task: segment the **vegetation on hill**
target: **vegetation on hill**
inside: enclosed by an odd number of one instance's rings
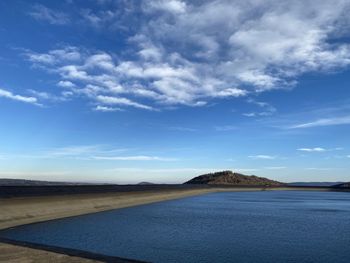
[[[261,177],[258,177],[253,175],[249,176],[237,173],[230,171],[223,171],[219,172],[211,173],[198,176],[184,183],[187,184],[200,184],[223,185],[254,185],[258,186],[262,185],[267,186],[278,186],[283,184],[280,182]]]

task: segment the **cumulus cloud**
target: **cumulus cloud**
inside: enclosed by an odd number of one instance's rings
[[[93,10],[83,10],[81,17],[100,30],[109,30],[105,25],[113,25],[127,34],[127,49],[120,52],[91,51],[72,47],[53,50],[42,53],[31,52],[27,56],[32,63],[60,76],[59,85],[72,88],[72,92],[83,94],[96,101],[96,96],[110,96],[123,94],[123,98],[138,104],[130,105],[142,109],[154,107],[153,103],[163,106],[175,105],[204,106],[209,100],[240,97],[276,89],[289,89],[295,85],[300,75],[309,72],[328,72],[349,66],[350,62],[350,46],[346,41],[348,34],[350,3],[345,0],[321,0],[315,5],[312,0],[282,1],[273,0],[259,1],[218,0],[216,1],[152,0],[148,1],[123,1],[117,8],[112,5],[102,5],[101,9]],[[272,115],[276,110],[273,106],[255,102],[263,110],[245,113],[245,117]],[[326,120],[298,125],[292,128],[302,128],[327,125],[334,122]],[[143,107],[145,100],[150,101],[152,105]],[[337,120],[344,123],[350,121]]]
[[[29,15],[38,20],[47,22],[54,25],[64,25],[69,23],[70,19],[68,15],[62,12],[57,11],[49,8],[43,5],[37,4],[35,4],[29,14]]]
[[[70,81],[64,80],[62,80],[58,82],[57,85],[64,88],[71,88],[75,87],[75,84]]]
[[[17,101],[28,103],[36,105],[40,105],[37,98],[32,96],[24,96],[12,93],[13,92],[4,89],[0,89],[0,97],[1,97]]]

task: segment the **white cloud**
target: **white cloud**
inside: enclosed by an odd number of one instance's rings
[[[60,49],[57,49],[51,50],[47,53],[38,53],[30,51],[26,51],[24,54],[30,62],[37,66],[42,66],[46,68],[46,67],[51,66],[55,64],[66,63],[78,62],[81,58],[80,50],[78,48],[70,46],[67,46]],[[59,83],[65,83],[63,82],[65,81],[61,82]]]
[[[7,98],[9,99],[18,101],[32,104],[37,105],[39,106],[38,99],[36,97],[30,96],[31,97],[25,96],[14,94],[12,92],[2,89],[0,89],[0,97]]]
[[[144,7],[146,11],[164,11],[169,12],[175,15],[178,14],[185,13],[186,11],[186,5],[185,1],[175,0],[155,0],[153,1],[146,1]]]
[[[324,152],[328,151],[326,152],[335,151],[340,151],[344,149],[343,147],[330,148],[326,149],[321,147],[315,147],[313,148],[301,148],[297,149],[298,151],[311,152]]]
[[[204,106],[211,100],[221,98],[231,99],[274,89],[289,89],[294,86],[300,75],[309,72],[329,72],[350,66],[350,46],[346,41],[348,34],[350,3],[344,0],[321,0],[315,5],[312,0],[280,1],[275,0],[257,1],[220,0],[214,1],[149,0],[142,2],[121,1],[117,9],[107,5],[100,9],[82,11],[82,17],[99,30],[121,30],[130,36],[126,50],[107,53],[102,51],[92,51],[75,48],[68,57],[66,49],[49,51],[45,53],[33,53],[27,56],[32,63],[60,76],[62,83],[68,81],[77,87],[71,92],[84,94],[94,101],[98,95],[123,94],[123,98],[142,105],[143,98],[162,106],[184,105],[193,106]],[[257,102],[262,111],[247,112],[245,116],[265,116],[273,114],[277,109]],[[337,122],[330,120],[320,120],[315,123],[297,125],[290,128],[303,128],[330,125]],[[51,20],[50,12],[41,6],[47,20]],[[88,85],[99,87],[99,91],[85,90]],[[144,110],[154,106],[139,107]],[[337,120],[342,123],[350,120]]]
[[[290,129],[309,128],[326,126],[343,125],[350,124],[350,116],[342,116],[344,117],[339,117],[329,118],[319,119],[315,121],[309,122],[291,126],[289,127]]]
[[[44,21],[54,25],[64,25],[69,23],[70,19],[68,15],[62,12],[56,11],[58,10],[53,10],[42,5],[38,4],[35,4],[29,14],[29,15],[38,20]]]
[[[123,109],[115,107],[110,107],[98,105],[93,109],[96,111],[106,112],[110,112],[123,111]]]
[[[59,81],[57,84],[58,86],[66,88],[74,88],[75,86],[75,84],[70,81],[64,80],[66,81]]]
[[[276,156],[266,155],[252,155],[247,157],[250,157],[248,158],[255,159],[259,159],[272,160],[277,158]]]
[[[324,152],[328,150],[325,149],[320,147],[316,147],[314,148],[301,148],[297,149],[298,151],[311,152]]]
[[[98,101],[105,104],[114,105],[118,105],[131,106],[137,108],[149,110],[153,110],[155,109],[149,106],[132,101],[126,98],[117,97],[113,97],[107,96],[98,95],[97,98]]]
[[[177,159],[172,158],[167,158],[155,156],[149,156],[139,155],[137,156],[94,156],[93,159],[97,160],[101,160],[120,161],[173,161]]]
[[[249,113],[244,113],[241,115],[248,117],[255,117],[257,114],[255,112],[251,112]]]

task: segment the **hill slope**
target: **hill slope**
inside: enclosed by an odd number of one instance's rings
[[[237,173],[230,171],[223,171],[219,172],[201,175],[190,180],[184,183],[187,184],[199,184],[222,185],[252,185],[277,186],[282,185],[282,183],[265,178],[261,177],[253,176],[249,176]]]

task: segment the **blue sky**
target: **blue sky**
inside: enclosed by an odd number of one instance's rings
[[[282,181],[350,181],[350,36],[349,1],[336,0],[306,1],[279,1],[275,0],[255,1],[190,1],[176,0],[122,1],[106,0],[34,1],[15,0],[0,2],[0,176],[10,178],[127,183],[146,181],[162,183],[180,183],[202,173],[224,169],[271,178]]]

